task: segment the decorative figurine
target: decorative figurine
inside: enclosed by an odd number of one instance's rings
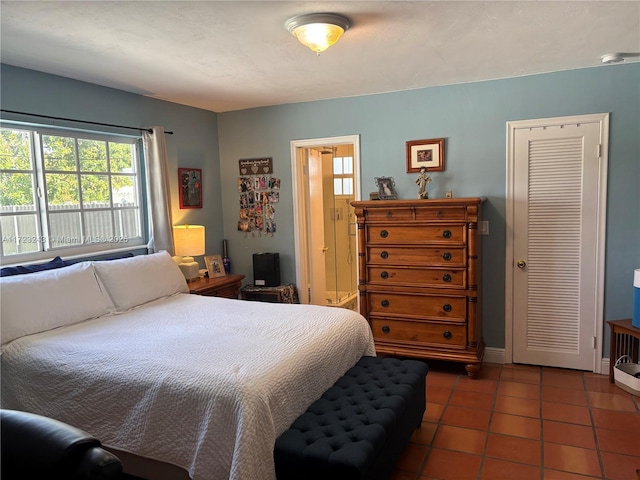
[[[418,197],[420,199],[428,199],[427,185],[432,181],[430,176],[427,175],[427,170],[424,166],[420,168],[420,173],[415,183],[419,186]]]

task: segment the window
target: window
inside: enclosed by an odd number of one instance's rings
[[[334,157],[333,162],[334,191],[334,195],[353,195],[353,157]]]
[[[0,128],[0,231],[2,238],[0,252],[3,262],[10,262],[46,258],[56,255],[78,255],[145,245],[139,159],[140,138],[66,130],[41,129],[3,124]]]

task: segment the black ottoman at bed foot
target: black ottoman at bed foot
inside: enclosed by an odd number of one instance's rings
[[[414,431],[421,423],[426,407],[426,378],[429,368],[424,362],[391,358],[364,357],[314,403],[275,441],[274,455],[277,480],[387,480]]]

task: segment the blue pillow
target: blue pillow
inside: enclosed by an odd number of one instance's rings
[[[23,266],[22,265],[16,266],[5,267],[0,269],[0,277],[18,275],[31,273],[59,268],[66,266],[65,262],[60,258],[62,257],[57,256],[52,260],[46,263],[29,265]]]

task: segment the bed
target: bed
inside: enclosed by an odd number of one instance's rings
[[[273,442],[302,412],[364,355],[376,355],[371,333],[365,318],[350,310],[320,306],[263,303],[189,295],[184,278],[168,253],[157,254],[105,262],[85,262],[60,269],[1,279],[0,289],[2,314],[2,407],[33,412],[61,420],[97,436],[106,446],[144,458],[165,462],[186,470],[193,480],[274,480]]]

